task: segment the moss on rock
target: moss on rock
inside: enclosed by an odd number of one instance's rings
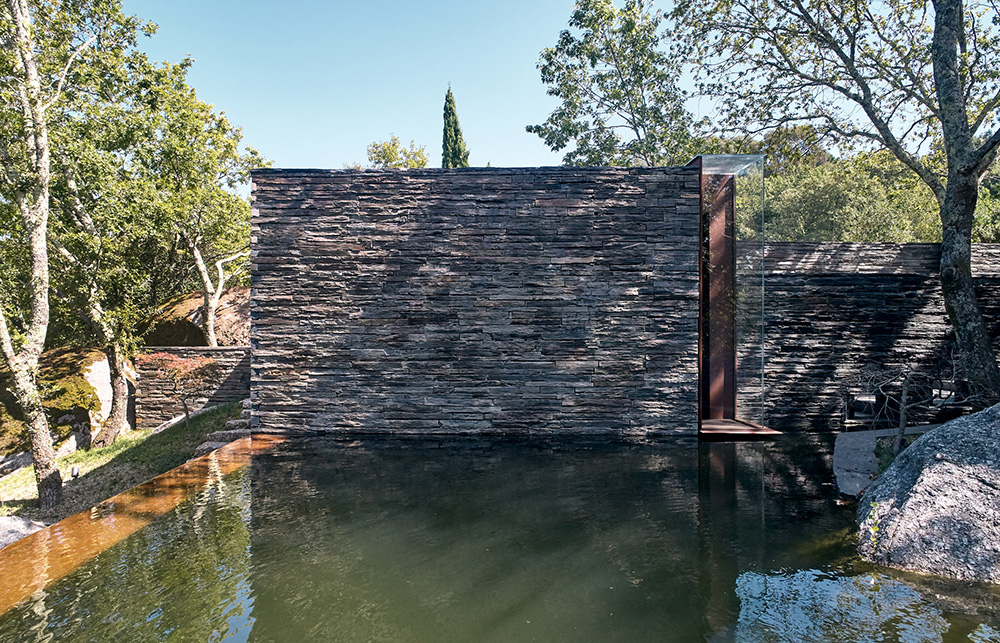
[[[96,390],[85,378],[85,374],[92,365],[104,359],[104,355],[99,349],[66,347],[47,351],[39,358],[39,384],[51,431],[63,439],[80,427],[89,425],[91,411],[99,411],[101,403]],[[0,456],[28,450],[30,443],[24,418],[11,391],[11,377],[9,372],[0,364]]]

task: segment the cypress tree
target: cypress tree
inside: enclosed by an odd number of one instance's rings
[[[469,167],[468,158],[469,154],[463,138],[458,120],[453,94],[449,84],[444,106],[444,126],[443,135],[442,168]]]

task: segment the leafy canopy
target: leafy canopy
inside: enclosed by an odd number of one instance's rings
[[[685,107],[685,95],[677,83],[681,70],[680,62],[665,51],[660,26],[663,16],[660,11],[651,11],[651,0],[627,0],[620,10],[609,0],[577,0],[568,29],[561,32],[556,46],[542,50],[538,65],[548,95],[561,99],[561,103],[542,124],[528,126],[525,130],[538,135],[553,152],[569,148],[564,157],[566,165],[636,165],[655,166],[685,163],[695,153],[694,120]]]
[[[412,139],[408,148],[404,147],[401,141],[394,134],[390,134],[390,138],[385,141],[375,141],[368,145],[367,152],[369,167],[380,169],[414,169],[427,167],[428,162],[425,146],[417,146]],[[349,164],[345,167],[353,169],[362,169],[361,164]]]
[[[956,68],[967,120],[956,105],[942,104],[934,74],[933,53],[935,10],[926,0],[792,0],[679,0],[671,14],[677,25],[671,35],[678,44],[677,55],[693,62],[701,92],[716,99],[722,127],[751,133],[791,124],[808,124],[822,134],[834,137],[846,148],[888,149],[929,186],[939,201],[944,200],[946,165],[928,162],[932,145],[941,145],[944,121],[956,122],[967,131],[954,140],[973,139],[970,158],[981,177],[992,160],[990,153],[1000,142],[997,109],[1000,103],[1000,26],[994,1],[973,0],[964,4],[965,33],[961,34]]]

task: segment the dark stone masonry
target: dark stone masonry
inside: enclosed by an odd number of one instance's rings
[[[540,434],[558,432],[628,435],[697,433],[699,170],[692,168],[561,168],[386,171],[257,170],[254,174],[252,317],[254,429],[265,432],[460,433]]]
[[[150,353],[166,352],[182,358],[209,357],[217,361],[218,375],[214,384],[208,386],[205,394],[187,401],[192,412],[211,406],[244,399],[248,396],[250,385],[250,347],[171,347],[146,347],[143,352]],[[138,377],[135,391],[137,430],[151,429],[184,413],[182,402],[172,392],[172,383],[161,373],[142,364],[140,359],[136,364]]]
[[[949,355],[953,333],[946,314],[937,273],[941,254],[937,243],[776,243],[767,245],[765,263],[766,304],[765,309],[765,411],[767,424],[783,431],[826,431],[840,429],[847,403],[854,395],[865,393],[857,384],[857,372],[864,367],[935,369]],[[973,277],[995,349],[1000,349],[1000,244],[977,244],[973,246]]]
[[[696,435],[698,419],[698,372],[700,176],[697,168],[561,168],[382,171],[330,170],[259,170],[254,173],[252,309],[251,313],[253,428],[263,432],[452,433],[546,434],[556,432],[627,436]],[[852,396],[859,394],[857,371],[867,366],[930,368],[947,353],[951,334],[937,280],[938,246],[929,244],[768,243],[765,255],[764,423],[784,432],[838,430]],[[974,250],[973,271],[992,337],[1000,339],[1000,245],[980,244]],[[736,353],[750,368],[739,381],[738,398],[749,406],[759,400],[759,350],[742,344]],[[742,295],[752,304],[759,294]]]

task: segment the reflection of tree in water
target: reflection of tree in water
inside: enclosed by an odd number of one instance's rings
[[[217,481],[200,494],[108,550],[20,606],[0,617],[0,641],[123,641],[186,641],[245,640],[253,624],[250,586],[249,475],[244,468]]]

